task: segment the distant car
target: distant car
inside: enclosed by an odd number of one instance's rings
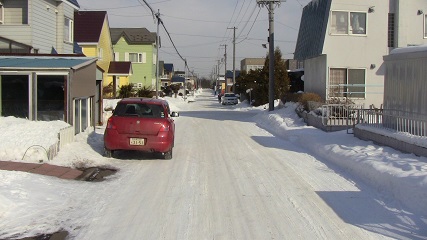
[[[221,101],[222,105],[233,104],[233,105],[238,104],[238,99],[236,95],[232,93],[226,93],[221,97]]]
[[[159,99],[143,98],[125,98],[118,102],[113,114],[108,120],[104,135],[105,157],[113,157],[115,151],[122,150],[131,150],[160,153],[164,159],[172,159],[172,151],[174,146],[175,124],[172,118],[180,115],[175,112],[171,112],[167,101]]]

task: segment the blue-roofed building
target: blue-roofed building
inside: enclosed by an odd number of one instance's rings
[[[185,82],[185,78],[180,76],[176,76],[178,75],[174,76],[173,76],[171,80],[171,84],[181,84],[183,86]]]
[[[101,116],[99,116],[99,107],[96,103],[100,101],[101,85],[96,82],[96,58],[92,58],[73,56],[49,55],[32,55],[30,56],[0,56],[0,116],[11,116],[33,120],[44,121],[62,120],[74,126],[75,134],[85,130],[87,127],[95,126]]]
[[[358,0],[356,5],[354,1],[344,0],[313,0],[304,7],[301,18],[299,32],[295,50],[294,57],[300,64],[296,67],[304,70],[304,91],[316,93],[325,99],[337,101],[338,99],[368,106],[381,107],[383,103],[384,81],[385,70],[383,56],[387,55],[393,48],[427,44],[427,15],[420,10],[427,9],[427,1],[423,0]]]
[[[162,61],[159,62],[159,67],[161,83],[162,86],[165,87],[169,86],[171,83],[172,78],[174,75],[174,65],[170,63],[165,63]]]
[[[173,74],[174,72],[174,65],[171,63],[166,63],[165,62],[164,67],[165,74]]]

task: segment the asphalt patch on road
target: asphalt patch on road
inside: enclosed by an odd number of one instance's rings
[[[105,180],[106,178],[107,177],[112,175],[116,173],[117,171],[117,169],[106,168],[98,167],[89,167],[91,168],[79,169],[79,170],[83,171],[83,174],[76,180],[79,180],[91,182],[100,182]]]
[[[69,233],[66,231],[59,231],[54,233],[48,234],[43,234],[36,236],[32,237],[28,237],[19,239],[17,240],[65,240],[67,237]]]

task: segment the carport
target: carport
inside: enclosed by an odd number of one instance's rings
[[[0,56],[0,116],[11,116],[38,121],[47,121],[62,120],[74,126],[76,134],[95,124],[95,103],[99,102],[99,94],[95,94],[100,90],[96,83],[96,58],[91,58],[75,56],[51,55],[27,55],[23,56]]]

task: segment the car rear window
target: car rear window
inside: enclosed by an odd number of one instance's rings
[[[165,118],[165,114],[163,110],[163,106],[161,105],[154,104],[140,103],[119,103],[114,111],[113,115],[116,116],[133,116],[147,118]]]

